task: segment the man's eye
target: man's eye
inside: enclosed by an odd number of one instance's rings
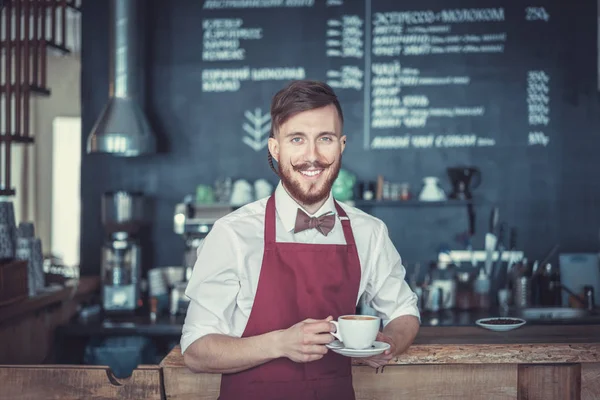
[[[324,141],[332,141],[332,138],[328,136],[323,136],[321,139]]]
[[[301,140],[301,138],[299,137],[295,137],[290,140],[294,143],[299,143]]]

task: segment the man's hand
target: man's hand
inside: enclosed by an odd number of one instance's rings
[[[392,339],[388,336],[381,332],[378,332],[376,339],[377,341],[389,343],[391,347],[381,354],[359,359],[368,365],[374,368],[379,368],[384,366],[393,358],[396,351],[396,346]]]
[[[417,317],[410,315],[404,315],[394,319],[388,323],[382,332],[378,333],[376,340],[389,343],[391,347],[382,354],[362,359],[361,360],[372,367],[377,368],[385,366],[391,359],[405,352],[412,343],[418,332],[420,324]]]
[[[295,362],[303,363],[321,359],[329,350],[324,346],[334,340],[333,336],[330,332],[335,331],[335,326],[329,322],[334,318],[330,316],[325,319],[319,320],[311,319],[307,319],[298,323],[287,329],[279,332],[278,344],[280,353],[282,357],[286,357]]]

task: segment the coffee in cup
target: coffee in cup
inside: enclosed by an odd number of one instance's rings
[[[380,328],[380,318],[375,316],[361,315],[345,315],[339,317],[337,321],[331,321],[336,327],[336,332],[331,334],[342,342],[346,348],[355,349],[360,350],[370,348],[374,343]]]

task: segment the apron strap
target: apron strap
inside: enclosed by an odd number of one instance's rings
[[[336,200],[334,199],[336,210],[338,214],[338,218],[342,225],[343,230],[345,239],[348,246],[355,246],[355,241],[351,225],[350,220],[346,213]]]
[[[265,215],[264,236],[265,250],[272,249],[275,243],[276,239],[276,225],[275,194],[273,193],[269,198],[267,202]]]

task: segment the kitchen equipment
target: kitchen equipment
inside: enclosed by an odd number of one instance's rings
[[[142,250],[141,242],[137,235],[146,222],[145,214],[146,210],[146,200],[142,193],[137,192],[117,191],[104,193],[102,199],[102,220],[107,237],[102,247],[101,254],[102,297],[104,311],[109,312],[131,312],[136,310],[141,304]]]
[[[171,288],[170,299],[170,315],[185,314],[190,300],[185,294],[188,282],[178,282]]]
[[[170,297],[174,287],[185,279],[185,269],[181,266],[165,266],[150,269],[148,272],[148,283],[149,295],[151,302],[154,298],[156,302],[156,312],[159,314],[164,312],[168,313],[170,309]]]
[[[427,287],[426,294],[424,292],[425,300],[425,309],[433,311],[452,309],[456,306],[456,292],[457,288],[456,273],[456,268],[454,264],[443,262],[439,262],[432,265],[429,272],[429,283]]]
[[[486,257],[484,266],[486,274],[490,276],[492,272],[493,255],[496,248],[497,243],[496,228],[498,223],[499,215],[499,211],[498,207],[493,207],[490,217],[489,227],[488,232],[485,237],[485,245]],[[499,254],[499,258],[501,259],[501,254]]]
[[[469,310],[475,307],[473,293],[473,286],[472,282],[471,275],[468,271],[461,271],[456,274],[457,283],[456,286],[456,308],[460,310]]]
[[[509,277],[512,271],[512,267],[518,260],[519,259],[515,256],[516,246],[517,237],[516,228],[511,228],[509,236],[509,248],[510,256],[507,264],[506,273],[507,277]]]
[[[439,179],[436,177],[430,176],[432,177],[425,177],[423,180],[423,187],[419,195],[419,201],[442,201],[446,200],[446,195],[443,189],[439,185]]]
[[[233,211],[235,207],[229,204],[224,204],[216,203],[208,205],[203,205],[197,204],[193,201],[192,196],[186,196],[181,203],[176,204],[174,212],[174,232],[184,236],[195,236],[204,237],[210,230],[215,222],[220,218],[225,216]]]
[[[137,240],[131,237],[125,232],[116,232],[103,244],[101,262],[103,291],[102,289],[103,305],[105,311],[133,311],[138,308],[141,297],[140,292],[141,272],[141,248]]]
[[[215,203],[210,205],[203,205],[194,203],[191,196],[186,196],[183,202],[176,205],[174,215],[174,232],[182,236],[185,243],[185,247],[183,257],[183,266],[186,271],[184,280],[189,280],[191,276],[196,260],[198,248],[217,220],[233,211],[236,208],[232,205]]]
[[[540,305],[545,306],[561,306],[562,300],[562,295],[560,275],[559,269],[548,262],[542,270],[539,282]]]
[[[447,168],[447,173],[451,183],[453,190],[449,196],[451,199],[468,200],[473,198],[471,190],[477,188],[481,183],[481,172],[477,167],[463,166],[455,167]]]
[[[146,221],[145,215],[146,209],[146,200],[141,192],[115,191],[113,192],[105,192],[102,197],[102,221],[105,231],[109,235],[114,232],[125,232],[131,234],[136,234]]]
[[[423,310],[436,312],[442,310],[443,289],[439,287],[426,286],[422,288],[421,301],[420,309]]]
[[[594,293],[600,293],[600,266],[598,254],[592,253],[561,253],[559,256],[560,278],[562,284],[578,294],[583,293],[585,286],[592,286]],[[568,298],[569,294],[563,291],[562,296],[562,306],[568,305]]]
[[[191,275],[197,259],[197,255],[198,249],[201,245],[205,238],[193,235],[186,236],[185,247],[183,259],[183,266],[185,270],[184,281],[188,281],[191,279]]]
[[[464,263],[475,267],[479,262],[484,262],[487,257],[487,252],[483,250],[448,250],[443,252],[438,253],[438,260],[449,258],[456,264],[460,266]],[[506,251],[499,255],[497,251],[492,252],[492,260],[496,260],[500,256],[503,262],[507,262],[512,258],[514,258],[516,264],[523,259],[524,255],[523,251],[516,251]]]
[[[531,281],[529,277],[521,275],[519,275],[514,278],[513,285],[513,303],[516,308],[525,308],[531,306]]]
[[[148,273],[148,279],[149,295],[152,297],[167,296],[171,288],[177,283],[184,281],[185,277],[185,269],[180,266],[166,266],[149,269]]]
[[[490,289],[491,283],[489,277],[484,268],[480,268],[479,273],[477,277],[474,282],[474,295],[473,295],[475,307],[481,310],[486,310],[490,308]]]
[[[502,256],[505,250],[504,240],[505,224],[501,223],[498,230],[497,242],[496,249],[498,253],[498,256],[494,262],[492,267],[492,271],[490,275],[491,285],[490,298],[493,306],[498,306],[498,292],[505,286],[506,278],[506,271],[503,267]]]
[[[584,286],[584,296],[586,303],[586,307],[588,311],[593,311],[595,308],[595,301],[594,290],[593,286]]]
[[[508,289],[504,288],[497,291],[497,298],[499,309],[500,307],[501,312],[506,313],[508,312],[512,299],[512,292]]]

